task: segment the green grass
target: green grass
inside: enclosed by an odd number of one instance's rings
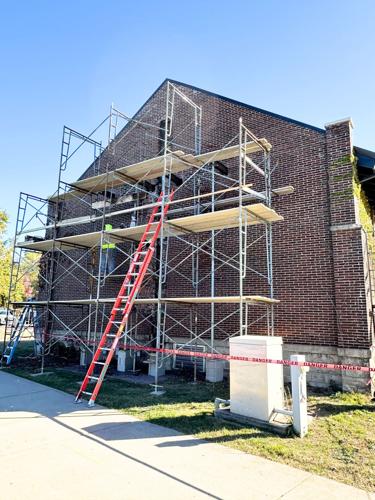
[[[226,383],[212,384],[201,382],[194,384],[177,378],[163,385],[167,393],[158,397],[150,395],[150,387],[108,378],[102,388],[97,402],[107,407],[114,408],[143,420],[175,429],[203,439],[280,462],[371,491],[375,491],[375,406],[367,395],[359,394],[309,395],[309,410],[316,416],[310,426],[308,435],[303,440],[296,437],[282,438],[254,428],[236,426],[217,419],[213,416],[214,402],[215,397],[229,398],[228,389]],[[11,372],[55,388],[74,394],[78,388],[78,381],[82,379],[82,374],[57,368],[49,369],[52,374],[32,378],[28,372],[20,368],[13,368]]]

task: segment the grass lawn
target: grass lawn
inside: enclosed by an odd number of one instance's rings
[[[332,395],[309,394],[309,410],[315,417],[310,427],[308,436],[303,439],[292,437],[282,438],[254,428],[242,427],[218,420],[213,415],[215,397],[229,398],[228,387],[226,383],[214,384],[202,382],[194,384],[177,378],[163,385],[167,393],[158,397],[150,395],[150,387],[146,385],[136,384],[108,378],[103,385],[97,402],[109,408],[115,408],[143,420],[175,429],[184,433],[188,433],[200,438],[293,466],[370,491],[375,491],[375,406],[368,396],[360,394],[339,393]],[[58,368],[47,369],[51,374],[37,377],[30,377],[30,372],[20,368],[12,368],[10,372],[75,395],[78,388],[77,382],[82,379],[82,374]]]

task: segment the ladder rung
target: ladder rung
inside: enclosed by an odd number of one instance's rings
[[[173,197],[173,192],[167,196],[159,195],[158,202],[160,206],[152,215],[149,219],[149,224],[142,238],[146,241],[142,241],[138,250],[134,252],[130,267],[126,275],[123,284],[120,289],[116,302],[113,306],[111,312],[111,316],[107,324],[106,331],[117,331],[114,333],[107,333],[103,335],[96,352],[95,357],[103,359],[106,361],[92,361],[93,364],[89,370],[78,394],[78,399],[80,394],[86,394],[90,396],[89,406],[94,405],[94,399],[93,394],[98,392],[106,371],[109,365],[109,360],[114,352],[116,344],[121,336],[122,330],[125,326],[131,312],[137,292],[141,285],[142,279],[147,275],[148,269],[149,259],[153,250],[152,246],[157,237],[163,219],[168,211],[169,203]],[[87,381],[97,381],[96,387],[93,393],[81,390],[82,388],[86,387]],[[103,368],[98,377],[95,375],[88,375],[88,373],[93,373],[95,365],[101,365]],[[121,321],[113,321],[119,311],[124,315]],[[161,217],[151,227],[155,217]],[[166,206],[163,206],[164,199],[169,201]],[[106,346],[112,342],[111,348]],[[138,272],[129,272],[135,270],[137,268]],[[116,327],[112,330],[112,325]],[[150,268],[151,274],[154,274]]]

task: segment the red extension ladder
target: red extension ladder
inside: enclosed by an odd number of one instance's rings
[[[163,221],[169,208],[170,203],[173,198],[174,192],[172,191],[166,200],[163,208],[163,192],[159,197],[150,217],[144,233],[134,254],[129,268],[111,312],[109,320],[94,356],[79,390],[76,397],[76,402],[80,402],[82,394],[90,396],[89,402],[89,406],[93,406],[102,384],[106,373],[128,320],[136,297],[140,289],[143,280],[153,256],[155,249],[155,243],[159,235]],[[88,384],[94,382],[95,386],[92,392],[86,391]],[[154,223],[154,218],[160,215],[160,219]]]

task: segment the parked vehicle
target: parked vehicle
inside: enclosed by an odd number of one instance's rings
[[[15,324],[16,320],[16,319],[12,311],[8,310],[5,308],[0,308],[0,325],[6,325],[7,315],[10,323]]]

